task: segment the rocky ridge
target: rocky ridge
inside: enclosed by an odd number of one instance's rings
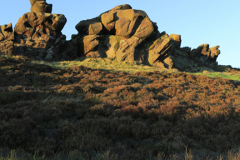
[[[91,19],[81,21],[74,27],[78,30],[78,35],[72,35],[71,41],[66,41],[66,36],[60,33],[67,21],[66,17],[62,14],[52,14],[52,5],[46,3],[46,0],[30,0],[31,6],[31,12],[25,13],[19,20],[13,30],[11,24],[0,26],[0,54],[24,55],[35,59],[52,61],[65,60],[71,60],[81,56],[92,57],[99,57],[112,59],[116,59],[120,62],[123,61],[134,62],[134,61],[148,65],[152,65],[161,68],[171,69],[175,68],[181,71],[200,71],[202,67],[212,68],[217,65],[216,59],[220,53],[219,46],[210,48],[208,44],[204,44],[195,49],[187,47],[181,47],[181,35],[173,34],[169,35],[164,32],[159,32],[157,24],[151,21],[147,14],[144,11],[132,9],[132,6],[126,4],[118,6]]]

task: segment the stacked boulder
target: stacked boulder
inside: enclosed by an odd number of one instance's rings
[[[120,61],[133,61],[140,60],[142,56],[138,57],[135,57],[136,53],[136,48],[152,35],[156,33],[157,29],[156,25],[152,22],[144,11],[137,10],[133,10],[130,5],[122,5],[114,8],[106,12],[95,18],[88,20],[81,21],[75,26],[78,31],[78,35],[74,35],[72,38],[79,46],[79,56],[96,57],[107,57],[112,59],[116,59]]]
[[[61,33],[61,31],[66,23],[67,19],[63,14],[51,14],[52,10],[52,5],[46,3],[46,0],[30,0],[31,6],[31,12],[26,13],[20,18],[15,26],[14,31],[12,31],[11,26],[8,27],[7,31],[11,31],[13,36],[12,40],[14,45],[14,51],[10,54],[21,54],[29,57],[36,58],[42,60],[61,60],[70,59],[69,55],[64,55],[65,51],[69,51],[65,48],[70,44],[66,42],[66,36]],[[71,54],[75,54],[72,51]]]
[[[132,62],[136,61],[140,63],[151,65],[161,68],[171,69],[176,68],[182,71],[186,70],[191,71],[198,71],[202,66],[211,67],[216,66],[216,57],[220,54],[219,45],[210,49],[208,44],[202,45],[197,48],[192,50],[188,47],[181,48],[181,36],[175,34],[169,35],[164,32],[160,33],[156,24],[152,22],[145,12],[140,10],[135,10],[129,5],[125,4],[116,7],[92,19],[81,21],[75,27],[78,31],[78,35],[73,35],[72,40],[78,48],[78,52],[79,56],[94,57],[106,57],[112,59],[116,59],[119,61],[125,61]]]

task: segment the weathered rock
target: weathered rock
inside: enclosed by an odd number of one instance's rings
[[[132,9],[132,7],[128,4],[122,4],[124,5],[119,5],[108,11],[111,11],[109,12],[119,10]]]
[[[61,29],[62,30],[67,20],[64,15],[60,14],[51,14],[52,6],[51,4],[47,4],[45,0],[30,0],[31,6],[31,12],[27,13],[20,17],[13,31],[11,23],[7,25],[0,26],[0,54],[7,54],[22,55],[36,59],[43,60],[70,60],[78,57],[78,52],[77,41],[66,41],[66,36],[61,33]],[[97,34],[94,31],[93,34]]]
[[[119,48],[116,52],[116,58],[119,62],[122,61],[134,62],[135,60],[135,56],[137,53],[135,52],[135,48],[144,40],[134,36],[128,39],[124,39],[120,40],[119,47]]]
[[[118,17],[116,16],[115,15],[117,10],[122,10],[131,9],[133,8],[129,5],[125,4],[123,5],[121,5],[117,6],[110,10],[106,12],[101,15],[100,14],[102,24],[103,24],[108,31],[110,33],[115,34],[115,23]]]
[[[75,28],[78,30],[79,34],[86,35],[92,35],[96,34],[97,35],[101,34],[102,30],[103,30],[103,26],[101,22],[99,17],[89,20],[80,21],[76,26]]]
[[[46,54],[45,60],[49,61],[56,60],[60,60],[61,56],[61,54],[59,54],[63,48],[66,41],[66,37],[67,36],[63,35],[59,37],[51,47],[52,48],[50,48],[46,51],[47,55]]]
[[[78,49],[81,49],[81,54],[82,52],[84,56],[89,57],[100,57],[98,50],[99,42],[99,40],[100,36],[98,35],[87,35],[89,36],[85,36],[81,39],[80,40],[79,44],[80,48]]]
[[[29,41],[33,43],[29,43],[28,47],[39,48],[50,48],[53,43],[55,42],[58,37],[62,35],[61,31],[64,26],[66,22],[66,19],[64,15],[58,14],[52,14],[39,12],[35,13],[31,12],[30,13],[26,13],[20,18],[15,27],[14,30],[16,36],[15,39],[17,43],[25,44]]]
[[[200,45],[197,49],[193,49],[190,54],[190,57],[195,59],[199,61],[201,63],[205,65],[207,65],[211,67],[215,67],[213,66],[217,65],[216,60],[219,54],[220,54],[220,50],[218,48],[221,46],[216,46],[211,48],[210,50],[209,45],[210,44],[204,44]]]
[[[159,61],[163,62],[165,58],[167,58],[169,56],[169,52],[168,52],[172,46],[171,41],[172,43],[172,39],[167,35],[165,35],[159,38],[150,46],[149,51],[149,60],[148,58],[149,64],[153,65],[156,61]]]
[[[111,59],[115,59],[116,57],[116,53],[119,48],[119,45],[121,38],[120,36],[114,36],[112,35],[106,38],[104,43],[102,43],[106,45],[107,46],[103,48],[107,48],[105,52],[108,58]]]
[[[119,61],[125,61],[132,62],[136,61],[147,64],[153,65],[157,67],[171,69],[176,68],[182,71],[184,70],[195,71],[200,70],[200,65],[213,66],[216,64],[216,58],[220,53],[217,46],[209,49],[209,45],[203,45],[191,51],[191,48],[187,47],[180,48],[181,46],[181,35],[173,34],[169,35],[164,32],[159,33],[157,23],[153,23],[144,11],[131,9],[133,8],[129,5],[125,4],[116,7],[106,12],[95,18],[79,22],[76,26],[79,35],[74,35],[71,41],[78,44],[79,55],[90,57],[104,57],[106,56],[111,59],[116,59]]]
[[[37,56],[41,59],[50,60],[63,60],[75,58],[78,56],[95,57],[107,57],[110,59],[117,59],[117,61],[125,61],[132,62],[136,61],[141,63],[148,64],[161,68],[172,69],[177,69],[181,71],[197,72],[198,71],[212,71],[212,68],[217,65],[216,59],[220,53],[219,46],[217,46],[210,48],[208,43],[201,45],[197,48],[192,50],[188,47],[181,48],[181,35],[173,34],[169,35],[164,32],[159,32],[156,23],[152,22],[144,11],[135,10],[129,5],[120,5],[106,12],[95,18],[88,20],[79,22],[76,26],[79,35],[73,35],[71,41],[66,42],[65,38],[62,39],[61,30],[66,22],[65,17],[60,15],[54,15],[40,12],[24,15],[20,21],[22,23],[16,25],[15,29],[15,35],[14,40],[20,44],[28,47],[38,49],[33,52],[32,49],[24,49],[26,53],[30,54],[40,52]],[[11,36],[5,36],[6,37],[10,37],[14,34],[8,34]],[[22,47],[14,48],[20,50]],[[48,20],[50,16],[52,20]],[[8,29],[12,27],[4,27]],[[42,48],[43,50],[38,50]]]
[[[220,53],[219,46],[220,48],[219,44],[218,46],[213,47],[209,49],[211,53],[209,56],[214,60],[216,60],[216,59]]]
[[[0,41],[7,40],[13,40],[14,38],[13,30],[12,27],[12,23],[7,24],[9,25],[4,25],[0,26]]]
[[[107,35],[108,34],[112,34],[120,36],[127,38],[130,38],[131,36],[135,36],[139,38],[146,38],[150,36],[154,29],[154,28],[153,24],[144,11],[129,9],[132,8],[128,5],[125,5],[125,7],[121,6],[115,8],[101,15],[101,21],[104,26],[108,31]]]
[[[175,44],[176,49],[179,49],[181,45],[181,35],[171,34],[169,37],[173,39]]]
[[[30,12],[40,12],[51,13],[52,11],[52,4],[48,4],[47,5],[46,0],[30,0],[31,6],[30,10],[32,11]]]
[[[65,16],[61,14],[54,14],[39,12],[30,12],[25,14],[21,17],[20,17],[14,29],[14,46],[16,54],[20,54],[34,58],[40,59],[51,60],[59,60],[61,56],[61,50],[64,45],[66,38],[61,32],[66,22]],[[37,1],[34,3],[41,2]]]
[[[79,50],[80,54],[78,55],[83,55],[93,57],[104,57],[106,56],[111,59],[115,58],[119,61],[129,61],[131,62],[140,60],[145,62],[147,58],[142,57],[148,57],[144,54],[149,53],[141,47],[142,42],[153,34],[154,31],[158,33],[156,25],[152,22],[144,11],[137,10],[133,10],[130,5],[125,4],[116,7],[106,12],[95,18],[85,21],[81,21],[75,26],[78,31],[78,35],[71,40],[78,39],[80,45]]]

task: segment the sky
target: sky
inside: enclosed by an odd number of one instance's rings
[[[133,9],[141,10],[145,11],[151,20],[157,23],[160,32],[164,31],[168,34],[180,34],[182,39],[181,47],[189,46],[193,49],[198,47],[199,45],[208,43],[212,47],[219,45],[221,52],[217,60],[219,65],[230,65],[237,68],[240,67],[240,53],[239,48],[240,44],[239,40],[240,34],[240,0],[141,0],[143,1],[135,0],[88,0],[47,0],[47,3],[53,4],[53,9],[52,13],[63,14],[67,17],[67,22],[62,32],[62,33],[66,35],[68,40],[71,39],[71,34],[77,34],[75,27],[80,21],[93,18],[108,10],[109,10],[118,5],[126,4],[130,4]],[[25,12],[30,12],[30,0],[1,0],[0,19],[0,25],[12,23],[14,27],[18,20]]]

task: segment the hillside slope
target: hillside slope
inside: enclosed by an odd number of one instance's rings
[[[69,68],[54,68],[47,65],[34,63],[22,57],[5,57],[0,57],[0,151],[18,149],[33,155],[37,150],[40,155],[52,156],[60,153],[65,154],[76,150],[82,153],[83,157],[88,158],[97,153],[108,151],[120,159],[145,159],[150,156],[155,157],[162,155],[176,155],[181,157],[186,148],[191,149],[193,153],[201,158],[214,157],[225,154],[229,150],[237,148],[240,144],[239,140],[240,122],[240,82],[221,78],[220,77],[210,78],[204,75],[195,75],[178,72],[171,73],[158,71],[130,73],[87,68],[83,66],[76,66]]]

